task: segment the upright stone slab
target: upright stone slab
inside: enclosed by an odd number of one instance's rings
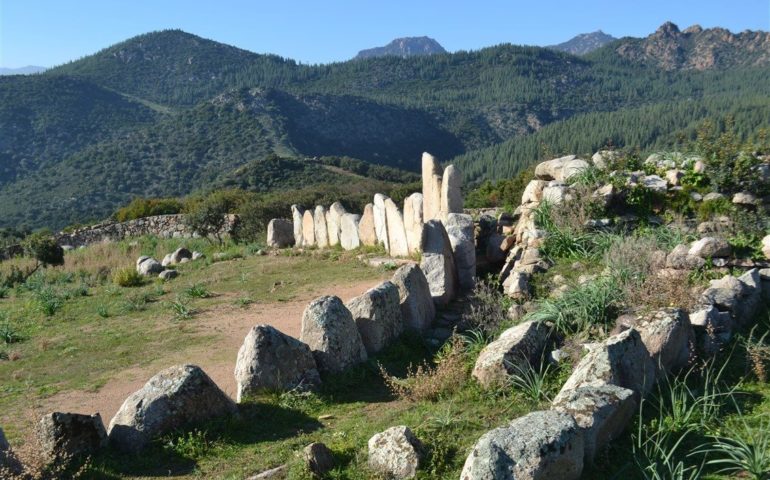
[[[330,246],[335,246],[340,243],[341,225],[342,216],[344,216],[347,212],[340,202],[334,202],[327,213],[327,228]]]
[[[320,248],[325,248],[329,246],[329,239],[326,218],[326,207],[319,205],[314,208],[315,209],[313,217],[314,221],[315,243]]]
[[[358,226],[359,239],[362,245],[369,246],[376,246],[378,238],[375,229],[374,205],[370,203],[366,205]]]
[[[368,290],[363,294],[349,301],[346,305],[350,311],[369,355],[375,354],[387,346],[400,336],[403,331],[403,320],[401,315],[400,306],[399,290],[394,284],[388,281]]]
[[[315,224],[312,210],[306,210],[303,214],[302,228],[303,236],[303,246],[307,247],[316,246],[315,235]]]
[[[430,220],[424,224],[421,242],[422,257],[420,267],[427,279],[435,305],[447,305],[457,294],[457,274],[450,240],[442,223],[438,220]]]
[[[291,205],[293,227],[294,243],[295,247],[303,247],[303,217],[304,209],[298,205]]]
[[[235,377],[237,385],[237,394],[236,401],[240,403],[244,397],[266,391],[311,390],[320,385],[320,378],[313,355],[308,345],[268,325],[257,325],[250,330],[238,352],[235,370]]]
[[[403,218],[401,213],[393,200],[389,198],[384,201],[386,218],[389,243],[389,255],[395,257],[407,257],[409,253]]]
[[[330,373],[337,373],[367,360],[367,353],[356,325],[350,312],[339,298],[335,296],[323,296],[310,303],[303,313],[300,340],[308,345],[313,352],[319,371]]]
[[[346,213],[341,217],[340,226],[340,243],[343,249],[348,250],[353,250],[357,248],[361,245],[359,234],[359,228],[360,216],[355,214]]]
[[[441,196],[440,215],[442,220],[446,220],[451,213],[463,213],[462,182],[461,171],[452,165],[448,165],[444,171],[441,187]]]
[[[422,154],[423,210],[423,220],[426,221],[440,218],[441,204],[441,186],[442,178],[441,173],[441,168],[437,159],[429,153],[426,152]]]
[[[414,193],[405,199],[403,215],[408,249],[410,255],[415,254],[419,252],[422,232],[423,220],[423,195],[420,193]]]
[[[436,315],[435,307],[428,282],[424,274],[417,264],[408,264],[400,267],[394,274],[392,281],[397,287],[399,291],[401,312],[405,328],[422,332],[430,327]]]
[[[389,245],[388,228],[386,217],[385,201],[388,197],[382,194],[375,194],[374,199],[373,211],[375,231],[377,240],[377,243],[383,245],[386,251],[390,251]]]
[[[476,256],[473,219],[470,215],[459,213],[449,213],[445,224],[447,233],[450,241],[455,261],[460,291],[465,292],[472,291],[475,285],[476,265]]]
[[[281,248],[291,247],[294,243],[293,223],[284,219],[271,219],[267,228],[267,243],[268,247]]]

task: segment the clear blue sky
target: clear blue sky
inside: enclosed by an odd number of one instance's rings
[[[466,0],[381,0],[374,2],[367,0],[252,0],[215,0],[0,0],[0,67],[17,67],[28,65],[52,66],[96,52],[100,49],[138,34],[160,29],[177,28],[208,38],[260,53],[274,53],[308,63],[322,63],[351,58],[360,49],[383,45],[396,37],[426,35],[434,37],[449,51],[475,49],[501,43],[544,45],[561,42],[577,34],[601,29],[615,36],[646,36],[668,19],[684,28],[696,22],[705,27],[721,26],[733,30],[770,30],[770,0],[581,0],[559,1],[535,0]]]

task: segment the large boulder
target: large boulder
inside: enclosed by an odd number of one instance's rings
[[[448,165],[444,171],[441,186],[441,197],[440,214],[443,221],[448,219],[449,214],[463,212],[462,181],[462,175],[458,168],[453,165]]]
[[[163,265],[156,260],[150,257],[143,256],[138,259],[136,263],[136,269],[138,273],[144,276],[156,275],[163,271],[164,269]]]
[[[455,263],[460,291],[465,292],[472,291],[475,285],[476,265],[476,256],[474,230],[474,223],[472,218],[469,214],[453,213],[448,213],[446,224],[446,229],[451,245]]]
[[[720,257],[728,257],[731,253],[731,247],[726,241],[720,238],[712,237],[704,237],[692,243],[688,252],[690,255],[703,258]]]
[[[281,248],[289,247],[295,244],[294,231],[294,225],[291,221],[284,219],[271,219],[268,224],[267,231],[267,243],[268,247]]]
[[[565,182],[583,170],[589,167],[589,164],[585,161],[576,157],[575,155],[570,155],[543,162],[537,165],[535,171],[535,175],[537,179],[550,181],[555,180],[561,182]]]
[[[599,451],[621,435],[637,412],[634,392],[628,389],[613,385],[606,385],[582,387],[572,391],[552,406],[554,410],[568,414],[572,416],[581,430],[584,442],[585,460],[590,465]]]
[[[390,251],[387,219],[386,215],[385,200],[389,198],[382,194],[374,194],[373,212],[375,231],[377,243],[383,245],[386,251]]]
[[[711,304],[721,311],[729,311],[738,325],[745,325],[756,320],[756,314],[762,302],[761,279],[758,269],[753,269],[738,277],[727,275],[720,279],[710,281],[711,286],[702,293],[701,300],[703,304]]]
[[[426,152],[422,153],[422,161],[421,168],[422,174],[423,214],[423,218],[424,222],[431,220],[440,218],[441,206],[442,172],[439,162],[434,156]]]
[[[367,353],[356,325],[350,312],[339,298],[335,296],[323,296],[310,303],[303,313],[300,340],[308,345],[313,353],[319,371],[323,373],[337,373],[367,360]]]
[[[397,286],[388,281],[368,290],[363,294],[350,300],[346,305],[352,316],[368,354],[373,355],[389,345],[403,332],[403,322],[400,307],[399,291]]]
[[[358,215],[349,213],[345,213],[340,220],[340,244],[344,250],[353,250],[360,247],[361,243],[359,235],[359,222],[361,217]]]
[[[303,219],[304,209],[300,206],[295,204],[291,206],[292,218],[293,233],[294,239],[294,245],[298,247],[302,247],[304,242],[303,241]]]
[[[541,359],[549,337],[549,331],[547,327],[539,322],[529,321],[510,328],[505,331],[494,341],[485,347],[481,352],[475,364],[472,375],[483,387],[488,388],[506,385],[509,381],[511,374],[521,374],[528,365],[538,365]]]
[[[584,463],[584,444],[580,429],[571,415],[553,410],[534,412],[514,420],[507,425],[487,432],[480,438],[467,458],[461,474],[461,480],[578,480],[582,474]]]
[[[313,211],[309,209],[304,211],[302,221],[303,246],[305,247],[316,246],[315,233],[315,222],[313,214]]]
[[[423,195],[420,193],[413,193],[404,200],[404,205],[403,218],[409,255],[413,255],[419,252],[422,232],[423,220]]]
[[[623,327],[631,327],[637,330],[641,337],[642,341],[655,365],[666,374],[682,369],[688,365],[694,344],[694,333],[687,312],[680,309],[666,308],[636,316]]]
[[[163,267],[183,263],[183,259],[192,260],[192,252],[185,247],[181,247],[171,253],[166,255],[161,263]]]
[[[363,214],[358,225],[359,231],[358,231],[361,244],[368,246],[373,246],[377,245],[377,234],[375,230],[375,226],[374,205],[370,203],[365,206]]]
[[[388,237],[388,251],[391,256],[396,257],[405,257],[409,255],[408,244],[402,214],[393,200],[387,197],[384,202]]]
[[[320,384],[320,378],[313,355],[308,345],[268,325],[259,325],[251,328],[238,352],[235,370],[235,377],[237,385],[237,402],[241,402],[247,396],[266,391],[283,391],[296,389],[305,390],[313,389]]]
[[[415,477],[416,473],[424,454],[424,447],[407,426],[396,426],[388,429],[371,437],[368,442],[368,464],[371,469],[391,479],[406,479]]]
[[[155,375],[139,390],[128,397],[110,422],[108,433],[110,443],[119,450],[133,452],[141,450],[155,437],[181,428],[187,425],[206,421],[218,417],[237,414],[237,406],[208,376],[201,368],[193,365],[177,365],[164,370]]]
[[[313,215],[313,219],[315,240],[315,244],[320,248],[324,248],[329,246],[329,237],[326,216],[327,211],[325,207],[321,205],[315,207]]]
[[[521,204],[524,205],[531,203],[539,203],[542,201],[542,197],[544,188],[548,185],[548,181],[535,179],[529,182],[526,187],[522,195]]]
[[[89,455],[106,446],[107,442],[107,434],[101,417],[98,413],[93,415],[86,415],[70,413],[55,412],[42,416],[36,428],[36,435],[41,454],[46,461],[61,464],[66,464]]]
[[[404,327],[418,331],[424,331],[430,327],[436,315],[435,305],[431,296],[430,286],[424,274],[417,264],[407,264],[402,266],[394,273],[392,281],[399,290],[400,306]]]
[[[421,242],[422,257],[420,267],[427,279],[434,302],[438,305],[447,305],[457,294],[457,273],[450,239],[442,223],[437,220],[430,220],[424,223]]]
[[[573,391],[579,388],[589,386],[599,386],[607,384],[615,385],[632,390],[638,395],[642,396],[648,393],[655,381],[656,368],[637,330],[632,328],[607,338],[603,343],[593,345],[589,351],[580,361],[553,401],[558,403],[569,397]]]

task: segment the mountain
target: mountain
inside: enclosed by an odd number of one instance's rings
[[[748,30],[740,33],[734,33],[722,28],[704,29],[698,25],[694,25],[681,32],[677,25],[667,22],[651,35],[643,39],[625,38],[608,47],[620,58],[640,64],[660,68],[664,70],[700,70],[758,66],[767,66],[770,62],[770,32]]]
[[[34,66],[30,65],[30,66],[21,67],[17,68],[10,68],[0,67],[0,76],[5,75],[27,75],[31,74],[40,73],[46,70],[48,68],[39,66]]]
[[[618,39],[597,29],[595,32],[580,34],[565,42],[558,44],[545,47],[575,55],[584,55],[598,49],[611,42]]]
[[[407,37],[395,39],[385,46],[362,50],[358,52],[355,59],[361,59],[385,56],[396,56],[401,57],[420,56],[444,53],[448,52],[435,40],[426,36],[421,37]]]

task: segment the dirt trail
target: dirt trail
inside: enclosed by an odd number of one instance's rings
[[[192,363],[201,367],[226,393],[235,398],[235,381],[233,372],[238,351],[248,330],[256,324],[269,324],[289,335],[299,337],[302,313],[309,302],[321,294],[335,295],[347,302],[383,280],[373,279],[352,284],[341,284],[325,286],[322,292],[311,291],[289,302],[252,305],[247,310],[226,304],[204,312],[196,320],[196,330],[199,335],[216,335],[217,339],[212,344],[197,345],[183,351],[165,355],[159,352],[158,359],[151,364],[114,373],[104,386],[95,392],[85,391],[69,391],[52,396],[43,402],[42,410],[87,413],[99,412],[107,425],[129,394],[141,388],[148,379],[162,369],[175,364]]]

